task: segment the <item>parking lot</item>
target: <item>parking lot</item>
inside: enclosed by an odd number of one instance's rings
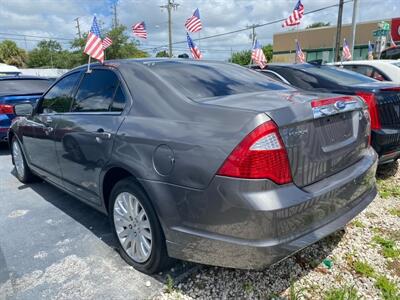
[[[196,265],[175,265],[170,277],[165,274],[148,276],[136,271],[125,263],[114,249],[114,243],[106,217],[48,184],[42,182],[26,185],[20,183],[14,176],[8,149],[2,146],[0,155],[0,299],[143,299],[154,298],[161,299],[224,298],[287,297],[300,296],[306,299],[336,299],[340,294],[360,296],[364,299],[395,299],[399,289],[400,279],[399,249],[400,245],[400,192],[398,188],[400,173],[397,168],[389,168],[378,176],[380,194],[368,208],[342,231],[332,235],[276,265],[261,271],[247,271]],[[393,243],[392,248],[385,252],[385,244]],[[378,240],[377,236],[383,237],[384,242]]]
[[[139,299],[150,298],[161,291],[165,278],[164,274],[151,277],[138,272],[124,262],[114,248],[114,241],[110,231],[107,217],[46,183],[40,182],[28,185],[21,184],[14,176],[10,156],[6,147],[2,145],[0,149],[0,299],[128,299]],[[175,268],[173,278],[178,277],[185,270],[180,265]]]

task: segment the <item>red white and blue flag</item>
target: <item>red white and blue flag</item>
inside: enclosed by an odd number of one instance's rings
[[[137,36],[138,37],[142,38],[147,39],[147,34],[146,27],[144,21],[137,23],[133,25],[132,26],[132,30],[133,34]]]
[[[298,41],[296,39],[296,63],[304,63],[305,61],[305,55],[302,50]]]
[[[100,30],[97,23],[96,16],[94,16],[91,28],[88,35],[86,44],[84,49],[84,53],[95,59],[96,59],[103,63],[104,61],[104,54],[103,43],[100,34]]]
[[[196,8],[196,9],[191,17],[186,20],[185,25],[188,31],[192,33],[200,31],[202,29],[202,25],[198,8]]]
[[[189,49],[192,55],[193,59],[199,60],[202,59],[202,55],[200,51],[196,45],[194,43],[188,33],[187,34],[187,41]]]
[[[104,50],[108,48],[108,47],[112,45],[112,43],[113,43],[111,38],[107,37],[105,37],[102,42],[103,48]]]
[[[373,60],[373,48],[371,43],[369,40],[368,45],[368,60]]]
[[[282,27],[293,26],[295,26],[300,24],[300,21],[304,14],[304,6],[301,2],[301,0],[298,0],[298,1],[291,15],[282,23]]]
[[[342,52],[342,59],[346,61],[351,60],[352,57],[351,52],[350,50],[347,42],[345,38],[344,40]]]
[[[255,40],[252,51],[251,59],[262,69],[263,69],[266,67],[267,61],[261,46],[258,42],[259,41]]]

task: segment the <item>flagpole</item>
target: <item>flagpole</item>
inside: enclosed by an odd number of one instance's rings
[[[87,73],[90,73],[91,72],[90,67],[91,60],[91,56],[89,54],[88,60]]]

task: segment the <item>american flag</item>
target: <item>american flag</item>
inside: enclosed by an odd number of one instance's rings
[[[392,48],[393,47],[397,47],[396,43],[395,43],[391,34],[390,35],[390,47]]]
[[[202,55],[199,49],[193,42],[191,38],[187,32],[187,40],[188,46],[191,52],[193,59],[199,60],[202,59]]]
[[[371,42],[369,40],[368,45],[368,60],[373,60],[373,50]]]
[[[147,39],[147,33],[144,21],[137,23],[133,25],[132,26],[132,30],[134,35],[141,38]]]
[[[253,46],[251,58],[261,69],[265,68],[267,63],[267,60],[265,56],[261,46],[258,42],[257,40],[256,40]]]
[[[108,48],[108,47],[112,45],[112,43],[113,43],[111,38],[107,37],[105,37],[102,42],[103,48],[104,50]]]
[[[86,44],[84,49],[84,53],[95,59],[96,59],[103,63],[104,59],[104,52],[102,40],[100,36],[100,31],[97,23],[96,16],[94,16],[92,26],[90,30],[88,35]]]
[[[302,50],[298,41],[296,39],[296,62],[303,63],[305,62],[305,55]]]
[[[192,16],[186,20],[185,25],[185,26],[189,32],[197,32],[201,30],[202,29],[202,25],[198,8],[194,11],[194,12]]]
[[[299,25],[300,23],[300,21],[304,14],[304,7],[300,0],[298,0],[298,1],[291,15],[282,23],[282,27],[292,26]]]
[[[343,47],[342,52],[342,59],[347,61],[350,60],[351,60],[352,56],[348,45],[346,39],[344,39]]]

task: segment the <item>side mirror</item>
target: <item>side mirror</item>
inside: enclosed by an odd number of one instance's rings
[[[33,107],[32,104],[26,103],[22,103],[24,104],[16,104],[14,107],[14,114],[17,116],[28,116],[32,115],[33,111]]]

